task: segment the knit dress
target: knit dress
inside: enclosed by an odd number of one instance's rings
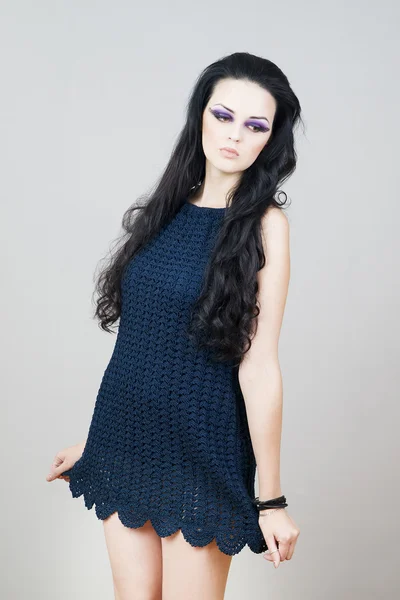
[[[121,283],[121,313],[114,350],[101,380],[83,453],[72,468],[63,473],[70,477],[69,488],[73,497],[83,496],[86,509],[95,508],[97,518],[103,520],[116,511],[123,525],[132,528],[142,527],[149,519],[159,536],[166,537],[180,529],[187,542],[194,546],[205,546],[215,539],[220,550],[229,555],[238,554],[246,544],[254,554],[264,552],[268,549],[258,522],[259,514],[253,502],[256,464],[251,442],[244,401],[238,381],[238,367],[212,360],[207,349],[200,349],[191,342],[186,334],[191,306],[200,292],[205,267],[227,209],[197,206],[186,200],[166,226],[130,260]]]

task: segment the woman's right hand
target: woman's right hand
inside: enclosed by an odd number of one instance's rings
[[[50,468],[50,471],[46,478],[47,481],[52,481],[59,478],[69,482],[69,476],[63,476],[62,473],[72,468],[76,462],[82,455],[85,446],[85,442],[82,442],[62,450],[57,453]]]

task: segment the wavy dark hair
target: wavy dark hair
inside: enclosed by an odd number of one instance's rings
[[[165,169],[151,193],[139,198],[146,201],[140,205],[136,203],[126,210],[122,219],[123,235],[118,241],[116,251],[112,253],[108,264],[98,276],[95,291],[98,295],[94,316],[103,330],[111,332],[110,326],[117,321],[121,312],[121,282],[126,266],[138,251],[149,242],[195,192],[205,176],[205,156],[202,145],[202,115],[217,83],[227,77],[256,83],[272,95],[277,103],[271,137],[253,164],[242,173],[238,184],[231,189],[227,198],[227,208],[205,272],[202,290],[192,309],[188,336],[201,347],[211,349],[216,361],[232,361],[237,365],[250,347],[259,314],[257,273],[265,263],[261,232],[261,218],[271,205],[282,208],[288,199],[286,194],[277,187],[295,171],[297,157],[294,141],[294,130],[300,118],[301,107],[284,74],[273,62],[246,52],[237,52],[214,62],[203,70],[196,81],[187,106],[186,122],[178,138]],[[285,201],[279,201],[282,193]]]

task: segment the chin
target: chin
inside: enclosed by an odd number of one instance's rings
[[[221,157],[217,157],[219,158],[213,162],[214,166],[219,170],[226,173],[232,173],[243,170],[238,166],[238,159],[222,159],[221,161]]]

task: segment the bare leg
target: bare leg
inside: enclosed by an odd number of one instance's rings
[[[174,534],[161,539],[162,545],[163,574],[162,581],[162,600],[223,600],[226,586],[227,579],[232,557],[221,552],[216,544],[215,539],[205,547],[193,547],[185,540],[180,530]]]
[[[161,540],[148,520],[141,528],[130,528],[123,526],[116,512],[103,521],[105,538],[112,571],[115,595],[115,600],[161,600],[162,578],[162,569]]]

